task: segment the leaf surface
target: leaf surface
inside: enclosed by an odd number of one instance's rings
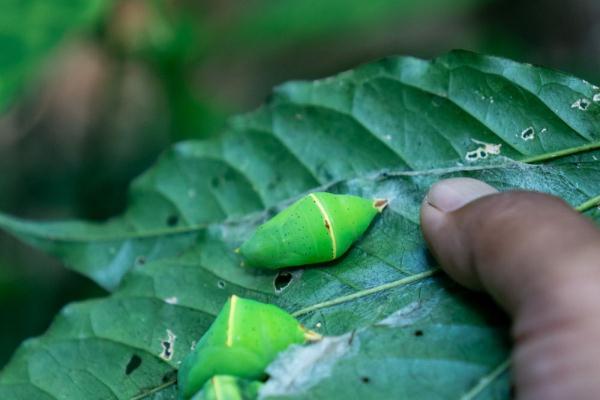
[[[104,224],[73,222],[33,223],[2,215],[0,225],[22,239],[62,259],[68,265],[115,292],[108,297],[67,306],[45,335],[24,343],[0,376],[0,397],[23,399],[35,393],[42,398],[174,398],[173,372],[231,294],[277,304],[297,315],[306,326],[327,335],[346,335],[339,354],[308,347],[317,360],[328,357],[325,372],[317,361],[307,364],[306,373],[290,384],[274,379],[263,394],[265,398],[328,398],[338,391],[374,399],[402,394],[411,398],[502,398],[509,389],[505,363],[510,349],[505,318],[492,304],[451,284],[427,253],[418,224],[419,204],[432,183],[446,177],[467,176],[483,180],[503,190],[522,188],[556,194],[593,217],[600,192],[600,182],[594,178],[600,171],[599,105],[593,98],[600,90],[583,81],[541,68],[465,52],[455,52],[430,62],[407,57],[386,59],[321,81],[291,83],[279,88],[270,103],[254,113],[234,118],[223,136],[212,141],[183,143],[166,152],[155,166],[132,184],[128,212]],[[389,206],[345,256],[325,265],[276,273],[243,268],[235,250],[264,220],[312,189],[389,199]],[[297,357],[287,353],[274,368],[274,377]]]

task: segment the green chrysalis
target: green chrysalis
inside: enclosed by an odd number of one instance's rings
[[[185,358],[178,372],[178,381],[180,398],[189,399],[214,375],[228,375],[255,380],[263,378],[265,369],[277,355],[291,344],[300,344],[310,340],[318,340],[320,335],[307,330],[293,317],[285,311],[276,306],[234,296],[230,297],[213,323],[197,344],[195,349]]]
[[[262,383],[258,381],[251,381],[227,375],[217,375],[209,379],[201,390],[194,395],[191,400],[253,400],[257,398]]]
[[[368,200],[360,197],[348,195],[338,195],[322,192],[309,194],[296,202],[259,227],[255,232],[239,249],[247,264],[251,266],[272,269],[331,261],[343,255],[368,227],[373,219],[387,204],[386,200]]]

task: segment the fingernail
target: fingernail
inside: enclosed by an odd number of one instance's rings
[[[443,212],[452,212],[481,197],[498,192],[495,188],[481,181],[470,178],[453,178],[440,181],[433,185],[427,195],[426,200],[430,205]]]

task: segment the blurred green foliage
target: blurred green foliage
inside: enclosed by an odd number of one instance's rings
[[[422,15],[430,16],[459,11],[488,2],[484,0],[377,0],[366,2],[362,0],[278,0],[266,0],[247,2],[232,2],[227,12],[202,9],[192,3],[176,3],[154,0],[145,12],[147,16],[146,24],[128,36],[113,37],[113,44],[129,55],[137,56],[149,63],[162,82],[172,113],[172,138],[183,139],[216,134],[223,127],[227,115],[239,110],[232,104],[222,104],[217,101],[209,88],[195,87],[191,84],[194,71],[202,64],[216,58],[224,58],[230,62],[242,62],[246,56],[266,56],[278,50],[313,41],[321,41],[353,31],[367,30],[375,26],[383,26],[409,20]]]
[[[0,12],[0,71],[2,75],[0,82],[0,112],[10,104],[14,96],[23,85],[23,81],[36,71],[44,61],[44,57],[60,43],[66,36],[79,28],[92,22],[101,14],[108,2],[100,0],[62,0],[50,2],[38,1],[7,0],[2,3],[2,12]]]

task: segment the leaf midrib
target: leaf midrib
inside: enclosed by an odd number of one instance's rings
[[[337,184],[359,180],[381,180],[389,177],[410,176],[420,176],[443,175],[462,172],[484,171],[488,170],[518,168],[524,165],[534,167],[541,162],[600,149],[600,141],[584,145],[568,148],[563,150],[546,153],[521,160],[513,160],[499,164],[492,163],[478,166],[466,166],[428,169],[424,170],[384,170],[374,171],[364,175],[350,178],[333,180],[322,185],[311,189],[305,192],[278,202],[277,205],[232,219],[222,221],[186,226],[164,228],[111,236],[100,235],[96,236],[55,236],[37,232],[33,233],[27,231],[27,229],[19,228],[13,229],[17,233],[30,234],[50,241],[61,242],[87,243],[92,242],[114,242],[127,240],[146,239],[157,237],[189,234],[199,232],[214,227],[226,225],[237,225],[249,221],[258,220],[267,213],[269,209],[277,209],[285,206],[308,193],[315,191],[324,190]],[[14,222],[23,223],[28,223],[28,221],[13,217],[0,213],[0,224],[7,226]],[[600,200],[595,197],[588,200],[593,203],[587,209],[591,208],[596,204],[592,201],[600,202]]]

